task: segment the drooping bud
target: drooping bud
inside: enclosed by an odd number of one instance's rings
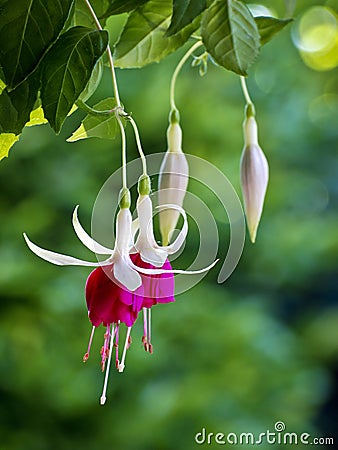
[[[170,115],[170,123],[167,132],[167,140],[168,148],[166,152],[160,168],[159,181],[159,192],[158,190],[159,205],[173,204],[182,207],[188,183],[189,171],[187,159],[182,150],[182,131],[179,122],[179,115],[177,110],[173,110]],[[173,232],[175,230],[179,217],[179,211],[172,209],[164,209],[159,214],[160,229],[163,245],[168,245]]]
[[[251,241],[255,242],[257,231],[263,208],[266,191],[268,183],[269,173],[268,162],[261,148],[258,143],[257,130],[257,124],[254,115],[254,109],[247,107],[246,113],[246,117],[243,124],[244,138],[244,147],[240,162],[241,184],[244,202],[244,206],[247,224]]]

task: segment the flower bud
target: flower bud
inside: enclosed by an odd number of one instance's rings
[[[177,120],[175,120],[175,116],[171,115],[171,122],[167,130],[167,138],[168,148],[161,165],[159,177],[159,189],[158,193],[159,201],[159,205],[173,204],[182,207],[188,183],[189,171],[187,159],[182,150],[182,130]],[[176,227],[179,217],[179,211],[172,209],[165,209],[160,211],[159,215],[160,229],[163,245],[168,245],[172,234]]]
[[[248,114],[243,124],[244,138],[245,142],[240,164],[241,182],[246,219],[251,241],[255,242],[257,230],[262,212],[268,181],[269,173],[268,162],[263,152],[258,143],[257,132],[257,124],[254,116]]]

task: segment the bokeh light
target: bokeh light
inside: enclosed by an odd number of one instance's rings
[[[307,66],[315,70],[322,71],[334,69],[338,64],[338,16],[330,7],[315,6],[306,10],[293,27],[292,37],[295,45],[298,49],[303,60]]]

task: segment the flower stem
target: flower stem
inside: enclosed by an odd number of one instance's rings
[[[250,96],[247,86],[245,77],[241,76],[240,75],[241,86],[246,103],[246,117],[253,116],[255,116],[255,108]]]
[[[123,188],[127,188],[126,160],[126,141],[125,130],[123,124],[121,120],[120,113],[123,109],[120,99],[117,82],[114,64],[112,54],[110,47],[108,42],[106,51],[108,56],[109,64],[111,72],[113,87],[114,95],[116,102],[117,110],[115,115],[121,132],[122,146],[122,182]],[[92,16],[96,26],[99,30],[103,30],[98,18],[89,0],[84,0]]]
[[[133,128],[135,136],[137,147],[141,159],[142,165],[143,175],[147,175],[147,165],[146,160],[142,147],[139,133],[137,125],[133,118],[129,115],[128,114],[128,118]]]
[[[199,40],[188,50],[179,62],[172,76],[170,87],[170,102],[171,110],[177,110],[177,108],[175,102],[175,87],[177,78],[183,66],[188,59],[196,49],[202,45],[202,41]]]

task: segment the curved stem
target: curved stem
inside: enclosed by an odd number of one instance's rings
[[[136,142],[139,154],[141,159],[143,172],[143,175],[147,175],[147,165],[146,160],[142,147],[138,130],[136,123],[132,117],[130,116],[128,116],[128,120],[130,120],[132,126],[134,131]]]
[[[91,107],[80,99],[79,99],[75,102],[78,107],[88,114],[96,117],[100,117],[104,116],[108,117],[113,115],[115,113],[115,109],[108,110],[104,110],[100,111],[95,109]]]
[[[119,95],[116,77],[113,59],[111,50],[109,44],[108,45],[106,50],[108,56],[109,64],[111,71],[113,86],[114,94],[116,101],[118,107],[121,107],[121,103]],[[103,29],[96,15],[94,10],[91,5],[89,0],[85,0],[85,2],[92,16],[96,26],[99,30],[103,30]]]
[[[170,105],[172,110],[177,110],[177,108],[175,102],[175,86],[177,78],[178,75],[182,68],[184,64],[195,50],[202,45],[202,41],[199,40],[199,41],[194,44],[185,54],[179,62],[172,76],[170,87]]]
[[[245,100],[248,105],[252,105],[253,103],[251,99],[247,88],[246,81],[245,77],[241,76],[240,77],[241,85],[244,97],[245,97]]]
[[[116,119],[120,128],[121,134],[121,143],[122,147],[121,151],[122,157],[122,186],[123,188],[127,188],[127,171],[126,150],[126,136],[124,127],[121,119],[117,110],[116,115]]]

